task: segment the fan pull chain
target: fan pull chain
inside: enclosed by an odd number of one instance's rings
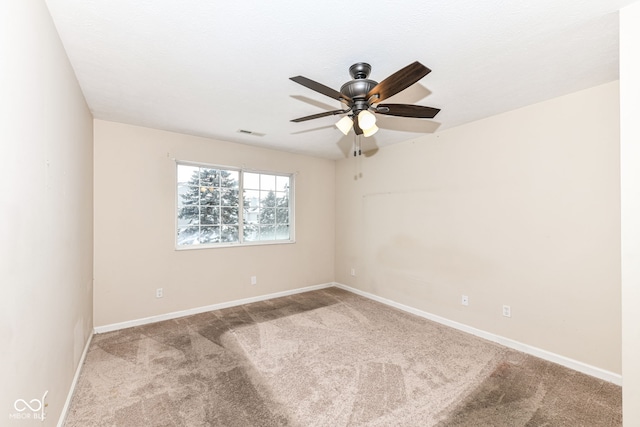
[[[359,144],[360,139],[358,135],[354,133],[353,150],[354,160],[353,164],[354,170],[354,180],[358,180],[361,175],[361,158],[359,158],[358,153],[360,149],[360,142]]]
[[[357,138],[358,140],[358,154],[357,161],[356,159],[358,173],[356,174],[359,180],[362,176],[362,152],[361,148],[362,138],[359,134]]]
[[[354,133],[354,148],[353,146],[354,151],[353,153],[354,157],[361,156],[362,154],[361,144],[361,140],[360,136]]]
[[[354,131],[353,151],[353,156],[355,157],[357,156],[358,138],[357,133],[356,135]]]

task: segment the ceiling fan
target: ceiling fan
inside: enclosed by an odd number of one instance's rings
[[[385,115],[416,118],[434,118],[440,109],[425,106],[402,104],[382,104],[379,103],[409,87],[432,71],[428,68],[416,61],[391,75],[379,83],[368,78],[372,68],[368,63],[360,62],[353,65],[348,69],[352,79],[342,86],[339,92],[322,84],[302,76],[290,77],[291,80],[315,91],[335,99],[346,105],[347,108],[319,113],[291,120],[293,122],[300,122],[333,115],[348,114],[335,124],[346,136],[352,127],[356,135],[370,136],[377,132],[376,117],[372,112]]]

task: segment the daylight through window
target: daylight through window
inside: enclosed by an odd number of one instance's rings
[[[292,192],[293,177],[289,174],[280,174],[237,170],[204,165],[177,163],[177,246],[183,248],[193,246],[215,246],[237,244],[256,244],[266,242],[280,242],[293,241],[292,211],[293,207]]]

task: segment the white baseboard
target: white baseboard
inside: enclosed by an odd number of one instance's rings
[[[189,309],[128,321],[96,327],[94,329],[95,333],[104,333],[127,328],[186,316],[231,307],[282,297],[329,287],[334,286],[334,283],[327,283],[325,284],[315,285],[291,290],[278,292],[264,295],[237,300]]]
[[[569,368],[574,370],[622,386],[622,376],[612,372],[532,346],[451,320],[390,300],[386,298],[339,283],[333,282],[258,296],[205,306],[118,323],[95,327],[95,333],[103,333],[127,328],[225,308],[277,298],[334,286],[381,303],[416,315],[479,337]],[[72,394],[72,389],[65,405],[65,413]],[[75,377],[73,388],[77,379]]]
[[[566,367],[574,370],[621,386],[622,384],[622,376],[618,374],[596,367],[535,347],[507,338],[438,316],[367,292],[338,283],[334,283],[334,286],[367,298],[439,323],[505,346],[540,358]]]
[[[76,387],[78,382],[79,377],[81,373],[84,362],[94,334],[91,334],[88,339],[85,345],[83,352],[81,356],[73,379],[67,397],[57,424],[57,427],[62,427],[64,424],[71,402]]]

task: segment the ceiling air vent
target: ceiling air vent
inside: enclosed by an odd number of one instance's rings
[[[265,134],[251,131],[243,129],[240,129],[236,132],[249,135],[257,136],[261,137],[266,135]]]

